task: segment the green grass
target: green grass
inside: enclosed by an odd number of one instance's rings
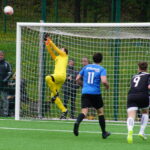
[[[127,150],[132,149],[141,150],[148,150],[150,146],[149,140],[150,136],[148,134],[148,140],[146,141],[141,140],[137,135],[134,135],[134,144],[127,144],[126,139],[126,125],[122,123],[118,124],[116,122],[113,126],[112,123],[107,123],[107,130],[112,132],[112,135],[107,139],[102,139],[99,127],[97,122],[83,122],[80,127],[80,134],[77,138],[72,134],[73,122],[69,121],[24,121],[4,120],[0,120],[0,150],[37,150],[74,150],[102,150]],[[138,133],[139,126],[135,126],[135,133]],[[148,127],[145,133],[150,133],[150,129]]]
[[[0,32],[0,50],[4,51],[5,52],[5,56],[6,60],[10,63],[12,67],[14,72],[15,72],[16,58],[16,45],[15,34],[14,32],[10,33],[11,32],[7,33]]]

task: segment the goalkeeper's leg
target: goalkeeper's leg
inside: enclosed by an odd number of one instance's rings
[[[53,93],[51,93],[52,101],[53,102],[54,102],[61,111],[62,113],[67,111],[66,106],[65,108],[61,100],[58,96],[59,95],[55,95],[54,97]],[[57,91],[59,91],[58,89]],[[57,88],[56,87],[56,89],[57,89]]]
[[[63,113],[65,113],[67,110],[64,106],[60,98],[58,97],[57,97],[54,102],[55,102],[55,103],[57,106],[62,112]]]
[[[51,91],[53,96],[57,95],[57,91],[54,77],[50,75],[51,76],[46,76],[45,79],[47,84]]]
[[[68,113],[67,109],[63,104],[60,98],[57,96],[56,100],[55,98],[55,103],[59,109],[60,109],[62,113],[60,117],[60,119],[66,119],[67,113]],[[58,92],[62,86],[63,82],[62,82],[58,84],[56,84],[56,88]]]
[[[55,75],[50,75],[52,76],[46,76],[46,81],[52,93],[51,96],[52,94],[52,101],[54,101],[57,106],[62,112],[63,114],[64,112],[66,116],[67,113],[67,110],[64,106],[62,102],[58,96],[58,93],[63,83],[64,79],[63,77],[61,80],[61,76],[57,75],[59,76]],[[61,81],[63,82],[60,82]]]

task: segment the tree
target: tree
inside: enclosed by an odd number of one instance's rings
[[[81,22],[81,15],[80,13],[81,9],[80,11],[81,7],[81,0],[74,0],[74,22]]]
[[[141,0],[143,1],[138,1],[138,2],[140,6],[140,10],[142,11],[140,11],[138,20],[141,22],[145,22],[148,21],[148,11],[150,7],[150,1],[148,0]]]

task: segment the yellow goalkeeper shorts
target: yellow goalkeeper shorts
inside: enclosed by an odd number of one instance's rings
[[[66,79],[66,76],[65,75],[55,74],[51,74],[52,77],[54,77],[55,82],[54,80],[55,84],[58,84],[63,85]]]
[[[62,75],[56,74],[52,74],[47,76],[46,75],[46,79],[45,77],[47,83],[48,83],[50,79],[51,81],[53,77],[54,79],[53,84],[48,86],[54,86],[55,89],[59,92],[60,89],[64,83],[66,79],[66,77]],[[54,95],[53,91],[51,94],[51,97],[55,96]]]

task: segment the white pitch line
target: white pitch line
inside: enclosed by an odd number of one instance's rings
[[[74,122],[70,122],[66,121],[67,122],[63,121],[65,122],[57,121],[37,121],[39,122],[43,123],[42,122],[44,123],[45,122],[53,123],[64,124],[62,123],[67,124],[74,124]],[[120,124],[116,123],[112,124],[114,123],[105,122],[107,123],[107,126],[128,126],[125,124],[121,124],[119,123]],[[91,123],[89,122],[83,121],[82,124],[83,124],[87,125],[85,124],[90,125],[94,125],[94,124],[98,125],[100,123],[96,122]],[[140,124],[138,123],[133,126],[140,126]]]
[[[40,121],[26,120],[19,120],[21,121],[30,122],[34,122],[47,123],[51,123],[66,124],[74,124],[73,120],[72,122],[67,120],[60,120],[56,121],[52,120],[46,121],[42,120],[44,121]],[[107,126],[127,126],[126,123],[122,124],[124,123],[120,124],[122,123],[117,123],[117,122],[113,124],[111,121],[111,124],[108,120],[108,123],[106,120]],[[82,124],[92,125],[96,124],[100,124],[97,122],[99,121],[95,122],[90,123],[92,122],[83,121]],[[140,123],[137,123],[133,126],[140,126]],[[150,124],[146,125],[149,126],[149,125]]]
[[[55,130],[45,129],[41,129],[27,128],[16,128],[4,127],[0,127],[0,129],[5,130],[12,130],[27,131],[37,131],[52,132],[62,132],[67,133],[65,132],[70,133],[74,132],[71,130],[59,130],[53,129]],[[78,131],[81,133],[97,134],[101,134],[101,132],[95,131]],[[127,133],[113,132],[112,131],[112,135],[127,135]],[[148,136],[150,136],[150,134],[145,134]],[[132,134],[135,135],[139,135],[137,134]]]
[[[68,120],[60,120],[54,121],[56,120],[52,120],[44,121],[46,120],[41,121],[37,120],[20,120],[18,121],[25,122],[33,122],[37,123],[35,122],[46,123],[51,123],[66,124],[74,124],[73,120],[72,122]],[[108,123],[106,120],[107,126],[126,126],[126,124],[124,123],[119,123],[115,122],[113,125],[113,123],[108,121]],[[98,124],[98,122],[95,122],[95,121],[91,123],[92,122],[83,121],[82,124],[93,125],[94,124]],[[0,120],[4,120],[9,121],[7,120],[16,121],[14,119],[0,119]],[[137,123],[133,126],[140,126],[140,121],[139,123]],[[150,124],[147,125],[150,126]]]

